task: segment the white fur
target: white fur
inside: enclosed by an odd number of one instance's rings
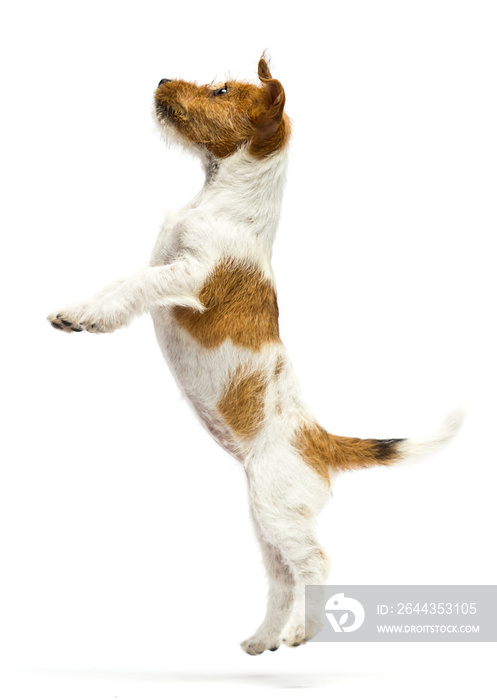
[[[399,451],[402,457],[403,462],[408,463],[417,461],[442,448],[458,431],[462,423],[465,411],[462,405],[448,414],[443,422],[435,431],[424,437],[407,439],[399,445]]]
[[[160,347],[178,383],[205,425],[218,442],[243,464],[247,477],[252,516],[268,573],[269,592],[266,618],[254,635],[241,644],[247,653],[254,654],[278,647],[282,640],[290,646],[305,642],[304,615],[304,592],[306,584],[326,583],[329,563],[315,536],[315,518],[329,498],[329,483],[303,462],[293,445],[293,438],[302,421],[313,422],[313,417],[301,395],[298,383],[284,347],[278,343],[265,345],[259,352],[235,345],[228,339],[216,348],[204,348],[175,321],[171,308],[180,305],[202,310],[198,295],[206,279],[220,260],[229,257],[248,263],[274,284],[271,257],[272,246],[279,219],[287,160],[286,148],[261,160],[253,158],[244,147],[223,160],[216,160],[203,149],[182,139],[166,120],[159,118],[160,125],[168,135],[200,156],[206,170],[205,186],[192,201],[170,217],[160,231],[149,267],[108,287],[84,303],[70,307],[49,317],[53,325],[67,331],[107,332],[129,323],[135,315],[151,311]],[[236,437],[222,419],[217,406],[236,368],[243,364],[272,378],[268,385],[262,426],[254,438],[242,440]],[[439,436],[423,442],[409,441],[404,448],[406,455],[416,455],[445,441],[455,428],[455,419],[446,424]],[[283,370],[275,376],[275,368],[283,359]]]

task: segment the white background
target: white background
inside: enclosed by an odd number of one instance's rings
[[[1,23],[2,107],[1,149],[2,457],[0,508],[2,551],[0,644],[8,699],[144,699],[205,693],[266,695],[276,688],[317,697],[438,697],[454,690],[494,698],[490,677],[496,648],[489,644],[312,644],[251,659],[237,646],[261,621],[265,599],[264,572],[249,520],[243,471],[203,431],[181,396],[161,357],[148,316],[109,336],[56,333],[45,320],[47,314],[146,264],[164,214],[192,198],[203,182],[199,164],[186,155],[164,147],[151,119],[152,93],[162,76],[207,82],[227,76],[254,80],[257,61],[264,48],[272,55],[273,74],[285,85],[293,139],[283,215],[274,254],[283,335],[307,399],[324,427],[339,434],[389,438],[421,434],[434,428],[449,409],[464,399],[468,409],[463,429],[447,449],[418,465],[343,475],[322,521],[322,540],[333,560],[330,582],[362,584],[495,584],[496,411],[495,268],[497,125],[496,76],[496,11],[493,2],[352,0],[251,4],[88,1],[79,5],[49,0],[6,5]]]

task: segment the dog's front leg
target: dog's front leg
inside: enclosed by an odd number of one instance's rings
[[[66,332],[78,332],[84,330],[96,333],[110,332],[129,323],[134,317],[149,310],[152,306],[163,305],[179,305],[204,310],[197,296],[201,271],[198,262],[191,260],[182,259],[168,265],[146,268],[131,276],[106,287],[98,294],[92,297],[85,303],[72,306],[48,316],[49,321],[53,327]]]

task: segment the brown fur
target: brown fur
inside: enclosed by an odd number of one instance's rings
[[[267,384],[265,376],[261,371],[254,371],[243,365],[238,368],[217,407],[227,424],[238,438],[252,439],[257,433],[264,419],[265,393]]]
[[[263,56],[259,61],[258,74],[266,93],[266,103],[263,109],[257,108],[252,110],[251,117],[257,128],[248,152],[258,158],[264,157],[282,148],[286,143],[290,135],[290,121],[284,113],[285,95],[282,84],[277,80],[272,78],[267,62]]]
[[[332,435],[328,433],[318,424],[307,424],[302,426],[295,436],[294,445],[305,462],[329,483],[329,470],[348,470],[395,462],[398,457],[396,445],[401,440],[382,440],[351,438]]]
[[[285,145],[290,135],[290,121],[283,112],[285,101],[284,89],[278,81],[272,78],[266,61],[263,56],[259,62],[259,70],[260,86],[238,81],[229,81],[227,94],[215,95],[216,88],[206,85],[201,86],[181,80],[172,80],[158,87],[155,94],[156,108],[161,115],[171,122],[182,136],[196,145],[204,147],[216,157],[221,159],[230,156],[241,146],[249,145],[248,153],[257,158],[263,158],[273,153]]]
[[[277,379],[280,375],[284,367],[285,363],[283,358],[279,357],[276,364],[274,371],[274,378]]]
[[[229,338],[235,345],[258,350],[266,343],[279,342],[278,309],[275,291],[270,283],[260,272],[241,262],[231,259],[224,259],[215,268],[199,294],[199,298],[206,310],[202,312],[184,307],[174,307],[173,312],[174,318],[202,345],[209,348],[216,347]]]

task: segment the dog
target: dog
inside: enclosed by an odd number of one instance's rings
[[[291,124],[286,112],[283,85],[273,77],[264,54],[258,64],[258,84],[233,80],[209,86],[176,79],[161,79],[155,93],[155,118],[166,140],[179,143],[199,157],[205,169],[205,185],[192,201],[167,219],[159,234],[149,267],[110,285],[84,303],[66,308],[47,317],[53,327],[64,332],[108,333],[129,323],[137,315],[150,310],[160,347],[178,383],[206,429],[222,447],[242,464],[247,477],[251,515],[269,578],[267,614],[256,632],[240,646],[252,656],[285,645],[298,647],[316,634],[319,620],[305,622],[305,585],[326,583],[329,567],[328,557],[316,538],[316,517],[329,499],[332,479],[340,471],[394,463],[424,454],[444,444],[456,431],[461,421],[461,412],[451,413],[436,433],[426,440],[398,439],[359,439],[332,435],[317,423],[301,394],[297,380],[279,334],[277,301],[271,256],[282,201]]]

